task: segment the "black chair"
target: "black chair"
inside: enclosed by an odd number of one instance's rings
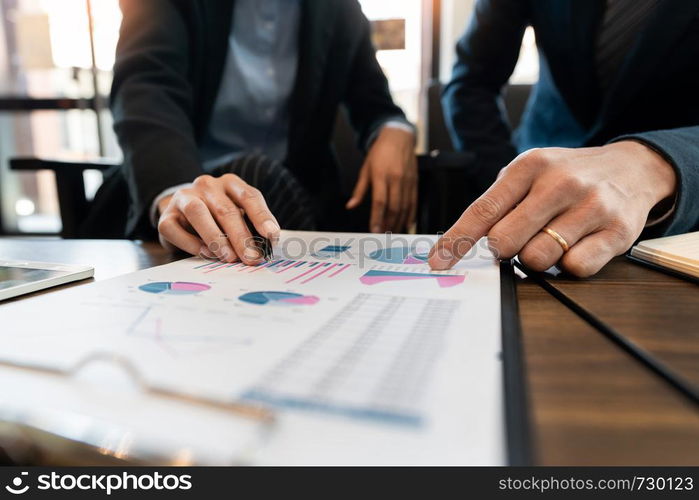
[[[94,170],[105,171],[115,166],[116,162],[105,159],[100,159],[90,162],[65,160],[34,157],[16,157],[9,160],[10,169],[16,171],[30,171],[49,170],[54,172],[55,176],[59,207],[62,224],[61,238],[77,238],[79,234],[79,228],[82,221],[88,212],[89,206],[85,191],[84,174],[85,170]]]
[[[418,219],[418,233],[435,233],[447,230],[461,214],[467,205],[481,194],[470,188],[469,173],[477,167],[477,159],[474,154],[453,151],[453,147],[445,121],[441,99],[443,86],[440,82],[432,81],[427,90],[427,142],[429,153],[418,157],[420,180],[420,203]],[[504,98],[508,121],[512,130],[518,126],[531,91],[531,85],[514,84],[507,87],[504,93]]]
[[[453,215],[464,208],[457,198],[446,195],[454,186],[463,185],[458,179],[474,161],[474,156],[469,153],[445,152],[434,152],[428,155],[419,155],[418,164],[420,180],[419,193],[418,231],[422,233],[433,233],[445,230],[453,220]],[[62,224],[61,238],[71,239],[91,236],[80,233],[81,224],[91,205],[86,197],[83,175],[86,170],[106,171],[115,167],[116,163],[105,160],[82,162],[33,157],[19,157],[10,160],[10,169],[16,171],[31,171],[48,170],[53,171],[55,175],[59,207]]]

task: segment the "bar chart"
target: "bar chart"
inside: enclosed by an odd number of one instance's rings
[[[260,380],[243,395],[245,399],[277,407],[323,412],[353,418],[376,420],[391,424],[418,426],[424,422],[422,398],[444,345],[444,336],[459,305],[459,301],[421,298],[412,298],[362,293],[357,296],[302,344],[263,376]]]
[[[216,261],[200,265],[194,268],[205,274],[222,274],[231,273],[244,274],[263,273],[281,275],[284,284],[303,285],[321,279],[325,280],[337,278],[354,264],[282,259],[277,259],[255,266],[250,266],[240,263],[224,263]]]

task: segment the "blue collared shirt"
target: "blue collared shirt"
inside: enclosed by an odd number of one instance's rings
[[[247,153],[260,153],[279,161],[284,161],[287,153],[291,98],[297,76],[299,31],[301,12],[301,0],[236,0],[233,15],[233,23],[228,43],[228,52],[220,86],[209,124],[199,148],[200,157],[204,171],[210,171]],[[388,126],[403,129],[415,134],[414,128],[401,115],[388,120],[371,135],[367,145],[371,144],[383,127]],[[158,205],[161,200],[189,184],[183,184],[168,188],[159,194],[151,204],[150,217],[153,226],[157,225]]]
[[[237,0],[235,4],[227,57],[221,83],[209,125],[200,147],[200,156],[205,170],[210,170],[246,153],[263,153],[267,156],[280,161],[286,158],[290,115],[290,102],[296,78],[298,61],[298,43],[300,19],[300,0]]]

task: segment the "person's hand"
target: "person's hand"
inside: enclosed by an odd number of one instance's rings
[[[241,178],[233,174],[226,174],[218,178],[207,175],[203,175],[197,178],[190,187],[181,189],[160,201],[158,207],[160,214],[158,228],[161,243],[166,247],[176,247],[194,255],[200,254],[209,258],[218,258],[223,261],[230,262],[241,260],[246,264],[253,265],[262,261],[263,257],[258,250],[243,216],[246,215],[261,236],[274,240],[278,238],[280,226],[270,211],[260,191],[244,182]]]
[[[433,269],[448,269],[460,260],[482,236],[488,235],[488,245],[498,258],[510,258],[518,254],[521,261],[534,270],[543,271],[558,263],[571,274],[581,277],[593,275],[614,257],[626,251],[639,236],[653,207],[675,193],[677,179],[673,168],[661,156],[644,145],[633,141],[623,141],[600,147],[573,149],[551,148],[531,150],[521,155],[502,170],[495,183],[467,209],[453,227],[443,235],[431,251],[429,262]],[[566,241],[570,249],[565,253],[562,245],[550,235],[541,231],[546,227],[552,229]]]
[[[369,227],[371,232],[400,231],[411,226],[415,221],[417,205],[417,166],[415,154],[415,135],[405,130],[387,126],[382,129],[369,151],[361,170],[352,196],[346,205],[346,209],[353,209],[360,205],[370,185],[372,192],[372,205]]]

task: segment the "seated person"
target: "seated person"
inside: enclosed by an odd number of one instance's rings
[[[502,258],[518,257],[534,270],[545,270],[558,263],[570,273],[584,278],[597,272],[612,258],[625,252],[641,236],[657,236],[699,230],[699,1],[611,0],[600,2],[569,0],[478,0],[470,26],[457,47],[458,60],[443,99],[451,135],[458,149],[476,152],[479,162],[478,176],[486,192],[473,202],[434,248],[429,263],[436,269],[447,269],[470,250],[472,243],[487,235],[490,247]],[[540,78],[534,87],[519,128],[512,136],[499,99],[516,63],[525,26],[534,26],[540,57]]]
[[[417,191],[414,129],[390,97],[387,82],[377,62],[370,37],[370,26],[356,0],[311,1],[305,0],[242,0],[213,2],[208,0],[121,0],[123,20],[116,58],[112,96],[114,127],[124,154],[124,170],[131,203],[126,232],[138,236],[157,226],[161,242],[195,254],[254,265],[263,257],[249,241],[251,234],[246,217],[263,237],[275,238],[281,226],[291,229],[346,229],[347,210],[359,207],[370,187],[372,194],[370,226],[372,231],[401,230],[414,221]],[[367,155],[351,199],[342,198],[338,168],[330,144],[337,113],[342,103]]]

